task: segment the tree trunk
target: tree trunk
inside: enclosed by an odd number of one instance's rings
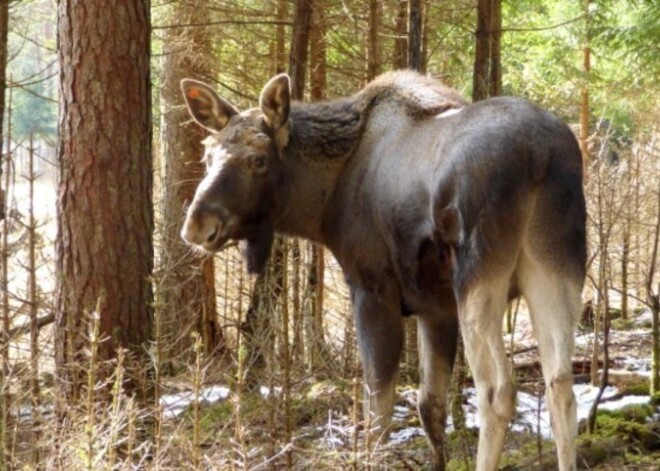
[[[153,263],[153,233],[150,80],[150,6],[148,0],[62,0],[58,3],[60,78],[59,150],[60,182],[57,210],[59,232],[56,241],[57,290],[56,301],[56,367],[63,400],[75,401],[79,398],[87,323],[90,314],[94,311],[103,341],[99,346],[98,357],[100,361],[115,358],[116,348],[125,348],[131,353],[136,365],[145,365],[152,338],[152,288],[149,280]],[[149,386],[140,382],[146,375],[127,366],[130,386],[140,395]]]
[[[394,60],[394,69],[405,69],[407,66],[407,18],[408,0],[399,0],[397,14],[395,18]]]
[[[491,7],[492,9],[490,31],[491,35],[490,40],[490,69],[489,92],[489,96],[497,96],[501,95],[502,91],[501,62],[501,35],[502,29],[501,6],[501,0],[492,0]]]
[[[213,258],[209,256],[200,256],[184,244],[179,234],[184,209],[193,199],[196,187],[204,173],[204,166],[200,159],[203,154],[202,135],[196,126],[190,122],[188,113],[182,102],[179,84],[184,77],[192,77],[204,80],[213,78],[210,40],[206,29],[197,28],[172,28],[165,30],[163,41],[165,50],[162,60],[162,81],[160,90],[163,185],[163,215],[161,264],[157,287],[157,307],[159,319],[159,356],[161,361],[168,361],[186,351],[192,353],[193,340],[190,334],[194,331],[200,332],[207,355],[221,347],[223,339],[216,308]],[[169,17],[192,24],[202,23],[207,15],[205,9],[182,3],[173,3],[171,7]]]
[[[312,101],[318,101],[326,99],[326,79],[327,75],[326,58],[326,42],[325,37],[326,29],[326,25],[323,8],[324,8],[323,0],[316,0],[314,7],[313,13],[310,43],[310,93]]]
[[[367,66],[366,81],[368,82],[374,79],[381,71],[382,62],[381,57],[379,34],[382,14],[382,5],[380,0],[369,0],[369,20],[367,48]]]
[[[422,13],[421,0],[410,0],[409,4],[408,39],[408,68],[418,71],[421,71],[422,67],[422,20]]]
[[[585,24],[585,42],[583,52],[583,73],[584,75],[581,93],[580,114],[580,135],[579,142],[585,169],[587,168],[590,162],[588,147],[589,121],[589,85],[590,63],[590,45],[589,22],[589,6],[590,0],[584,0]]]
[[[628,292],[630,283],[629,282],[629,275],[628,268],[630,261],[630,229],[631,217],[626,209],[627,216],[624,222],[623,233],[621,267],[621,317],[625,320],[629,319],[629,305],[628,301],[629,299]]]
[[[287,18],[288,8],[288,2],[285,0],[277,0],[277,11],[276,11],[278,22],[279,22],[276,28],[275,61],[275,70],[276,74],[285,72],[286,68],[286,53],[285,22]]]
[[[293,37],[291,45],[291,50],[289,66],[289,74],[291,77],[291,95],[292,99],[302,100],[305,87],[305,74],[307,62],[312,12],[313,8],[313,0],[295,0],[295,13],[293,29]]]
[[[473,101],[478,101],[501,93],[501,67],[500,60],[501,16],[501,0],[478,0],[477,9],[477,23],[475,57],[473,76]]]
[[[656,394],[660,393],[660,283],[658,283],[656,293],[653,292],[653,284],[655,276],[658,258],[660,239],[660,188],[658,188],[657,197],[657,211],[654,231],[653,236],[653,245],[650,264],[646,282],[646,286],[647,294],[652,313],[652,357],[651,366],[650,389],[651,394]]]
[[[8,27],[9,7],[10,0],[0,0],[0,155],[3,148],[4,129],[3,124],[4,120],[5,104],[5,93],[7,86],[6,70],[7,66]],[[5,191],[0,183],[0,221],[5,217],[4,211],[5,205]],[[0,182],[2,181],[2,165],[0,165]]]
[[[308,267],[307,290],[306,296],[311,297],[312,301],[309,305],[309,311],[303,311],[309,322],[302,322],[312,326],[313,337],[307,336],[308,367],[315,370],[319,365],[319,360],[325,359],[327,351],[327,346],[324,339],[324,324],[323,320],[324,306],[324,288],[325,260],[323,245],[307,242],[303,242],[303,247],[310,245],[311,259]],[[325,99],[326,95],[326,44],[325,40],[326,26],[323,12],[324,4],[323,0],[316,0],[314,4],[313,27],[311,32],[310,59],[310,93],[312,101],[319,101]]]

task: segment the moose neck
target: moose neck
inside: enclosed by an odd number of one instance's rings
[[[327,213],[328,203],[334,195],[339,176],[344,166],[352,157],[359,143],[364,126],[364,106],[357,96],[327,102],[308,104],[297,103],[293,105],[290,116],[291,128],[288,144],[284,150],[283,158],[286,169],[283,184],[283,198],[278,216],[275,220],[275,229],[279,232],[307,238],[319,242],[324,242],[323,231],[323,224]]]

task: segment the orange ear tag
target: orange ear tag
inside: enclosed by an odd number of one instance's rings
[[[199,96],[199,89],[195,87],[188,89],[188,97],[191,99],[197,99]]]

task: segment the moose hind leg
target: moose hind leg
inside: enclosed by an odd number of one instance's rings
[[[561,471],[574,470],[576,465],[576,452],[575,441],[577,434],[576,402],[572,389],[573,383],[572,360],[575,327],[581,310],[581,281],[572,281],[575,277],[552,272],[528,260],[521,277],[523,294],[529,306],[534,329],[538,342],[539,354],[546,386],[546,400],[551,418],[551,425],[557,448],[558,467]]]
[[[403,319],[400,313],[400,303],[390,305],[382,302],[369,292],[353,288],[352,295],[355,314],[358,345],[364,372],[365,384],[365,396],[364,419],[370,426],[373,435],[380,434],[385,431],[390,421],[393,408],[395,386],[403,344]]]
[[[464,341],[465,353],[474,378],[477,392],[477,402],[480,425],[476,470],[481,471],[496,470],[507,429],[515,407],[515,395],[501,333],[502,321],[506,306],[508,286],[508,278],[494,281],[486,280],[477,281],[464,293],[458,295],[460,325]]]
[[[445,430],[447,414],[447,403],[456,348],[458,329],[455,313],[451,313],[451,318],[439,319],[430,315],[420,315],[418,319],[418,331],[420,355],[421,381],[418,397],[418,410],[433,456],[433,470],[438,471],[445,470]]]

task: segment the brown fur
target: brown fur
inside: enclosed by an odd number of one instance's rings
[[[350,289],[368,397],[365,412],[372,416],[372,425],[385,427],[391,413],[395,381],[404,339],[402,315],[417,314],[422,376],[418,400],[420,415],[430,444],[435,471],[444,469],[444,434],[448,390],[460,321],[467,356],[477,387],[481,424],[477,469],[483,471],[496,469],[507,426],[516,402],[501,335],[502,317],[509,294],[523,294],[530,306],[547,385],[562,384],[547,391],[561,470],[575,467],[575,411],[570,385],[572,334],[579,307],[586,260],[585,213],[580,152],[574,137],[556,118],[523,100],[502,97],[471,104],[436,81],[408,71],[385,74],[351,97],[316,104],[290,103],[287,76],[271,78],[260,98],[261,107],[240,113],[200,82],[186,81],[182,85],[192,116],[214,134],[206,142],[210,168],[190,207],[182,233],[186,241],[217,252],[230,239],[248,240],[248,265],[254,272],[263,268],[274,232],[302,237],[326,244],[341,265]]]

